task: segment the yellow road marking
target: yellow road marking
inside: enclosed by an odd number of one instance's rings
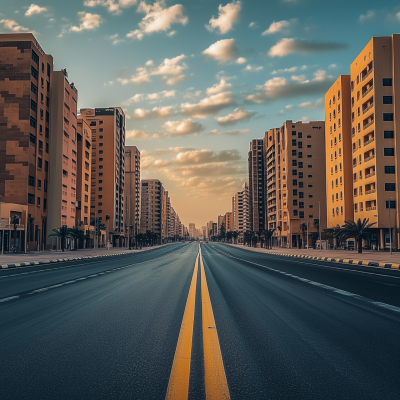
[[[203,334],[204,367],[205,373],[205,378],[206,400],[217,400],[230,399],[230,396],[227,382],[221,353],[217,331],[210,298],[200,248],[201,282],[202,312]]]
[[[188,397],[190,370],[192,343],[196,293],[197,277],[199,258],[198,254],[196,261],[185,309],[179,336],[176,350],[168,386],[166,397],[167,400],[186,400]]]

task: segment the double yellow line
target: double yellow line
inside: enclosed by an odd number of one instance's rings
[[[204,374],[206,397],[207,400],[219,399],[230,399],[230,396],[225,373],[216,326],[210,298],[207,284],[201,252],[199,248],[188,296],[173,363],[168,387],[166,396],[166,400],[188,400],[190,369],[193,331],[195,307],[195,303],[198,269],[200,263],[201,275],[202,320],[204,364]]]

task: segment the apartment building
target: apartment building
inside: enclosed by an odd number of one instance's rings
[[[235,231],[243,232],[244,230],[243,220],[244,220],[243,194],[243,191],[239,191],[234,195],[232,200],[233,204],[232,215],[233,213],[233,226]]]
[[[326,181],[327,203],[327,227],[332,229],[339,225],[342,226],[346,220],[354,220],[353,195],[352,148],[351,122],[350,89],[350,75],[341,75],[334,83],[325,95],[325,135],[326,169],[327,183]]]
[[[192,238],[196,238],[196,228],[194,223],[189,223],[188,232],[189,230],[189,236]]]
[[[221,228],[223,224],[226,225],[225,218],[224,220],[225,216],[226,215],[219,215],[217,219],[217,226],[218,234],[220,233],[221,229]],[[226,227],[225,225],[225,229],[226,231]]]
[[[79,228],[84,230],[86,232],[92,229],[90,225],[91,187],[90,189],[91,181],[91,161],[92,163],[91,155],[92,151],[91,148],[92,144],[91,139],[91,131],[87,121],[80,116],[77,117],[77,156],[76,201],[76,219],[78,222]]]
[[[87,121],[91,129],[92,141],[91,188],[91,219],[98,217],[104,225],[109,215],[109,241],[115,247],[121,247],[125,245],[126,234],[124,217],[126,205],[124,204],[125,196],[125,116],[123,110],[119,107],[111,107],[107,108],[81,109],[81,117]]]
[[[49,189],[49,197],[51,200],[48,206],[48,230],[49,232],[62,226],[66,226],[70,228],[78,227],[76,216],[77,161],[77,103],[78,93],[73,83],[68,82],[68,75],[66,70],[53,72],[51,96],[50,161],[51,171]],[[60,243],[52,237],[47,238],[47,244],[56,249],[60,247]]]
[[[243,213],[242,217],[243,225],[243,231],[250,231],[251,229],[251,221],[250,217],[251,213],[250,208],[251,210],[250,194],[249,187],[249,183],[245,182],[242,186],[242,191],[241,189],[242,195]]]
[[[263,139],[255,139],[250,142],[250,150],[248,154],[249,192],[249,210],[250,230],[255,232],[265,230],[266,215],[265,194],[265,184],[264,149],[264,144]]]
[[[162,231],[162,204],[163,192],[164,190],[161,182],[156,179],[141,180],[141,210],[140,229],[142,233],[146,233],[147,230],[157,234],[161,237]]]
[[[172,205],[170,205],[169,221],[168,230],[168,237],[172,239],[175,239],[176,237],[176,219],[177,215]]]
[[[17,247],[18,252],[25,249],[36,250],[42,249],[46,246],[48,215],[48,187],[50,176],[50,132],[51,92],[53,69],[53,57],[45,53],[33,35],[29,33],[17,34],[0,34],[0,186],[1,202],[27,206],[27,215],[23,218],[27,225]],[[5,230],[5,236],[11,233]],[[4,244],[8,245],[7,237]]]
[[[227,232],[235,230],[233,228],[233,213],[231,212],[226,212],[225,215],[226,226],[226,230]]]
[[[308,123],[298,122],[294,123],[288,119],[280,128],[272,129],[265,133],[266,184],[268,227],[270,229],[276,228],[275,235],[280,242],[282,246],[293,247],[299,247],[302,243],[302,233],[300,229],[300,224],[305,223],[309,225],[309,232],[316,231],[314,227],[314,220],[319,219],[321,223],[321,228],[326,228],[326,199],[325,123],[321,121]]]
[[[136,146],[125,146],[125,198],[128,210],[126,218],[128,222],[130,237],[133,237],[140,232],[140,209],[141,195],[140,188],[141,190],[140,177],[140,152]]]
[[[169,236],[169,225],[171,208],[170,199],[168,191],[164,190],[163,189],[162,196],[162,232],[161,236],[163,240],[167,240]]]
[[[382,248],[389,245],[391,236],[394,246],[398,248],[399,234],[395,232],[399,225],[399,217],[400,177],[399,173],[400,153],[400,131],[396,128],[400,115],[400,101],[396,101],[396,96],[400,90],[400,34],[384,37],[373,37],[351,64],[350,69],[352,136],[352,146],[353,158],[352,162],[353,184],[354,218],[369,218],[369,222],[376,222],[373,231],[376,235],[376,244]],[[389,231],[391,226],[391,235]]]

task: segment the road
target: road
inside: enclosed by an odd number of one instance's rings
[[[178,243],[135,254],[0,271],[0,398],[5,399],[212,399],[400,399],[399,371],[400,367],[400,274],[396,271],[273,256],[227,245],[210,243],[201,245],[201,253],[197,243]]]

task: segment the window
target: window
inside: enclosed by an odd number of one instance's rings
[[[297,160],[292,160],[292,166],[297,166]]]
[[[383,104],[393,104],[393,97],[391,96],[383,96]]]
[[[299,168],[303,168],[303,162],[299,162],[298,165]]]
[[[292,131],[292,136],[296,136],[296,131]]]
[[[45,172],[49,172],[48,171],[49,164],[47,160],[45,160]]]
[[[45,138],[49,138],[49,128],[47,127],[45,127]]]
[[[385,183],[385,191],[395,191],[395,183]]]
[[[99,187],[98,190],[101,191],[102,191],[102,187]]]
[[[91,121],[90,124],[90,126],[96,126],[96,121]]]
[[[37,103],[35,101],[31,100],[31,110],[35,112],[37,112]]]
[[[302,143],[300,140],[298,143],[298,148],[302,148]]]
[[[313,205],[311,204],[310,203],[309,208],[313,208]]]
[[[298,216],[298,210],[293,210],[293,214],[294,216]]]
[[[38,127],[37,126],[37,122],[35,118],[31,117],[30,118],[30,126],[34,128]]]
[[[299,184],[299,188],[303,188],[304,186],[304,185],[303,181],[300,181]]]
[[[50,77],[51,67],[49,63],[47,63],[47,76]]]
[[[299,192],[299,198],[304,198],[304,192]]]
[[[307,158],[312,158],[312,156],[313,155],[309,154],[308,153]],[[335,152],[335,159],[336,157],[336,150]]]
[[[297,186],[297,181],[295,178],[292,182],[293,187],[294,186]]]
[[[47,92],[50,92],[50,84],[47,80],[46,82],[47,86]]]
[[[292,145],[295,146],[296,146],[297,142],[296,139],[293,139],[292,141]]]
[[[308,165],[308,168],[312,168],[312,165]]]
[[[293,196],[297,196],[297,189],[293,189]]]
[[[395,174],[395,166],[386,166],[384,167],[385,169],[385,174]]]
[[[49,151],[49,144],[47,141],[45,144],[45,151],[48,155]]]
[[[43,210],[46,210],[47,208],[47,199],[44,198],[43,203]]]
[[[383,78],[383,86],[392,86],[392,78]]]
[[[391,209],[395,209],[396,207],[396,201],[394,200],[386,200],[386,208],[389,209],[389,208]]]
[[[28,186],[36,187],[35,186],[35,177],[31,176],[28,176]]]
[[[50,112],[46,111],[46,122],[49,122],[49,113]]]
[[[35,204],[35,198],[34,194],[32,194],[28,193],[28,204]]]
[[[38,91],[37,90],[37,86],[35,86],[32,82],[31,84],[31,90],[36,96]]]
[[[313,195],[311,194],[308,195],[309,198],[313,198]]]
[[[301,152],[298,153],[298,158],[303,158],[303,153]]]
[[[44,192],[47,193],[47,181],[45,178],[44,183]]]
[[[312,188],[313,186],[314,185],[310,184],[309,183],[308,188]]]
[[[43,119],[43,109],[40,109],[40,118]]]
[[[40,206],[40,197],[37,197],[37,205]]]
[[[304,202],[299,202],[299,208],[300,208],[304,209]]]
[[[312,175],[308,175],[308,178],[312,178],[314,176]]]
[[[38,78],[38,72],[32,65],[31,68],[31,74],[33,78],[37,80]]]
[[[383,113],[383,121],[393,121],[393,113]]]
[[[394,131],[384,131],[384,137],[385,139],[389,139],[394,138]]]
[[[304,219],[304,211],[300,211],[299,213],[299,217],[300,219]]]
[[[293,206],[297,206],[298,204],[298,203],[297,199],[294,199],[293,202]]]
[[[292,150],[292,156],[296,156],[297,154],[297,150]]]
[[[39,62],[39,57],[32,49],[32,59],[37,65]]]
[[[32,144],[36,145],[36,137],[34,135],[30,134],[29,139]]]
[[[308,143],[307,148],[311,148],[312,146],[313,145],[309,144]]]
[[[394,156],[394,148],[384,148],[384,156]]]
[[[302,138],[302,132],[298,132],[298,138]]]

